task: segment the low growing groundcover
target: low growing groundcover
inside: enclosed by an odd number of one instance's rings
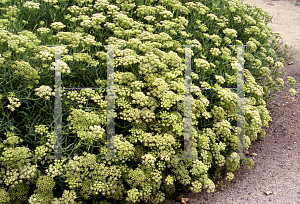
[[[265,133],[263,129],[271,119],[265,105],[279,89],[286,88],[281,77],[284,60],[280,53],[280,33],[273,33],[267,25],[272,17],[263,9],[246,4],[239,0],[221,0],[179,1],[175,0],[143,1],[121,0],[116,1],[98,0],[38,0],[32,1],[0,0],[0,102],[1,106],[0,135],[0,203],[29,203],[34,204],[79,203],[160,203],[178,190],[197,192],[204,190],[213,192],[222,171],[226,170],[226,179],[232,180],[234,171],[238,170],[241,164],[253,167],[253,159],[243,159],[236,153],[237,137],[237,94],[235,89],[216,89],[222,87],[237,87],[237,47],[232,45],[249,45],[244,48],[245,122],[245,150],[260,136],[264,137]],[[62,114],[62,156],[72,159],[45,159],[54,155],[54,93],[55,45],[61,45],[61,63],[62,87],[107,87],[107,47],[102,45],[114,45],[115,133],[115,156],[125,159],[98,159],[106,156],[107,89],[94,89],[63,90],[61,98]],[[183,129],[185,86],[184,82],[185,60],[185,49],[184,45],[191,45],[193,86],[212,89],[192,91],[192,156],[199,159],[175,159],[184,156],[184,138]],[[291,87],[296,83],[293,77],[288,77]],[[290,88],[291,95],[296,91]]]

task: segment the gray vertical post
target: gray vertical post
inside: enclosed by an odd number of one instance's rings
[[[192,45],[184,45],[185,47],[185,78],[184,82],[185,90],[184,113],[184,157],[176,157],[176,159],[198,159],[201,157],[192,157],[192,105],[191,84],[191,46],[194,46]]]
[[[192,137],[191,139],[192,133],[192,104],[191,85],[191,47],[192,46],[188,45],[185,50],[185,64],[186,68],[185,73],[185,79],[184,83],[185,89],[185,96],[184,115],[184,142],[184,157],[192,157]]]
[[[62,159],[62,116],[61,97],[61,46],[56,46],[55,49],[55,63],[56,61],[55,70],[55,98],[54,117],[54,129],[55,137],[54,156],[58,159]]]
[[[114,141],[115,134],[114,113],[114,48],[113,44],[108,46],[107,55],[107,105],[107,127],[106,125],[107,133],[107,157],[105,158],[109,159],[114,158],[115,154]]]
[[[244,89],[244,45],[238,45],[237,48],[237,59],[238,63],[237,78],[237,152],[240,156],[241,160],[245,158],[245,144],[244,123],[245,119],[244,114],[244,102],[245,98]]]
[[[100,159],[124,159],[124,157],[115,157],[115,148],[114,143],[115,133],[114,112],[114,45],[108,45],[107,48],[107,99],[107,124],[106,128],[107,132],[107,156],[105,157],[100,157]]]
[[[55,94],[54,115],[54,157],[46,157],[46,159],[66,159],[66,157],[62,157],[62,116],[61,95],[61,46],[51,45],[45,45],[50,47],[55,46],[55,79],[54,77],[55,83],[55,90],[54,88]]]

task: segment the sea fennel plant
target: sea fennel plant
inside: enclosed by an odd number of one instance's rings
[[[245,50],[245,149],[260,135],[264,137],[262,126],[268,126],[269,117],[265,102],[272,97],[270,90],[276,91],[284,86],[280,78],[283,60],[276,52],[279,46],[276,40],[281,37],[266,26],[272,17],[263,9],[245,4],[238,0],[233,1],[223,0],[178,1],[174,0],[142,1],[120,0],[116,1],[100,0],[36,0],[32,1],[0,0],[0,93],[1,112],[0,147],[0,203],[84,203],[90,202],[139,203],[146,202],[159,203],[177,190],[183,189],[198,193],[203,189],[214,192],[216,179],[220,177],[220,172],[226,169],[228,181],[234,177],[233,172],[239,169],[241,163],[252,166],[254,161],[241,159],[236,152],[237,130],[236,124],[237,92],[232,89],[192,90],[192,156],[200,159],[177,160],[184,154],[184,140],[183,127],[185,91],[184,77],[185,65],[185,45],[191,45],[193,88],[236,87],[237,75],[237,48],[229,45],[249,45]],[[107,91],[103,89],[91,90],[83,87],[107,87],[107,47],[101,45],[114,45],[114,66],[115,116],[116,134],[114,139],[116,155],[125,159],[99,159],[107,154],[106,139]],[[54,154],[53,109],[55,96],[53,78],[55,67],[55,47],[45,46],[62,44],[61,49],[61,59],[62,87],[80,87],[74,90],[66,89],[62,90],[62,155],[70,159],[45,159]],[[290,76],[289,83],[293,87],[296,81]],[[292,95],[296,90],[290,89]]]

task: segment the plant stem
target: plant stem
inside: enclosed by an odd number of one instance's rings
[[[19,75],[17,76],[8,82],[7,83],[7,84],[14,80],[15,79],[21,75]]]

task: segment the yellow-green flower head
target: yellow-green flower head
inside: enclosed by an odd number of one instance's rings
[[[41,58],[42,61],[53,60],[54,56],[54,55],[49,52],[45,51],[40,51],[40,54],[38,54],[35,56]]]
[[[238,7],[236,2],[232,1],[228,1],[229,6],[228,7],[229,9],[232,13],[235,12]]]
[[[212,20],[218,20],[218,17],[214,14],[211,13],[206,15]]]
[[[237,23],[241,23],[242,21],[241,16],[234,16],[234,21]]]
[[[271,64],[274,63],[274,59],[273,58],[268,56],[269,57],[266,57],[267,62]]]
[[[245,22],[249,23],[251,25],[255,25],[256,23],[256,21],[250,16],[246,14],[242,17],[244,17]]]
[[[276,62],[275,63],[275,67],[280,68],[284,68],[283,63],[278,61]]]
[[[249,46],[252,51],[255,52],[257,48],[256,44],[254,43],[256,42],[249,41],[245,44],[247,45],[251,45]]]
[[[266,52],[270,54],[270,56],[274,56],[275,54],[275,50],[271,48],[272,49],[270,49]]]
[[[216,46],[219,46],[222,40],[223,39],[219,38],[221,37],[215,34],[211,35],[210,34],[210,39],[214,42]]]
[[[43,86],[39,86],[41,87],[35,89],[36,93],[36,95],[40,96],[38,97],[42,97],[46,96],[45,99],[48,100],[49,100],[51,95],[52,95],[51,90],[52,92],[52,88],[51,87],[42,85]]]
[[[70,74],[71,72],[69,67],[66,62],[61,61],[61,73],[63,73]],[[54,71],[55,70],[56,62],[52,62],[52,65],[54,65],[50,67],[50,70]]]
[[[221,82],[221,84],[225,83],[225,78],[224,80],[223,76],[221,76],[215,75],[215,77],[220,84]]]
[[[43,192],[48,192],[52,190],[54,188],[55,184],[55,183],[52,177],[44,175],[44,176],[39,177],[37,181],[36,185],[39,190]]]
[[[59,1],[57,0],[43,0],[43,1],[52,5],[53,4],[57,3]]]
[[[292,94],[290,95],[295,95],[297,92],[293,89],[292,88],[288,91]]]
[[[47,34],[51,31],[50,30],[49,28],[42,27],[36,30],[38,31],[38,32],[42,34]]]
[[[9,101],[10,101],[11,105],[6,106],[12,111],[16,110],[14,109],[21,106],[21,103],[17,101],[19,101],[19,99],[18,98],[8,97]]]
[[[230,38],[237,37],[237,31],[234,29],[227,28],[223,30],[223,32],[226,36]]]
[[[154,167],[155,165],[156,158],[151,154],[146,154],[140,158],[144,159],[143,160],[142,163],[145,165]]]
[[[260,29],[256,26],[252,26],[249,28],[245,28],[245,33],[251,35],[251,34],[255,35],[259,35],[260,33]]]
[[[209,8],[205,6],[200,2],[195,2],[197,3],[192,2],[188,2],[185,4],[186,8],[190,10],[195,9],[197,12],[198,13],[203,15],[204,14],[211,9],[209,9]]]
[[[54,198],[54,201],[53,199],[52,204],[65,203],[76,203],[75,199],[77,198],[76,192],[73,190],[64,190],[62,197],[58,199],[59,198]]]
[[[96,13],[94,14],[93,14],[91,18],[93,19],[91,20],[97,23],[104,23],[106,18],[105,16],[100,13]]]
[[[261,75],[267,77],[269,76],[271,71],[270,70],[268,67],[261,67],[259,73]]]
[[[39,9],[39,5],[41,4],[30,1],[28,1],[26,2],[22,5],[26,8],[30,9],[31,10],[35,10]]]
[[[232,63],[231,61],[231,66],[233,70],[237,71],[238,69],[239,63],[237,61],[233,61]]]
[[[16,14],[20,12],[21,11],[17,8],[18,7],[14,5],[12,6],[10,6],[7,8],[6,9],[7,16],[8,15],[12,17],[18,15]]]
[[[14,73],[18,75],[22,75],[26,78],[25,79],[31,80],[32,79],[40,79],[40,76],[38,74],[39,72],[33,68],[31,66],[29,63],[22,60],[23,61],[15,61],[15,64],[11,67],[17,69]]]
[[[212,55],[217,56],[221,54],[221,51],[217,48],[211,48],[210,51],[212,54]]]
[[[63,23],[59,22],[55,22],[50,25],[50,26],[55,29],[58,30],[62,29],[66,27]]]
[[[197,67],[207,70],[210,68],[210,65],[206,60],[202,59],[197,59],[193,60],[195,61],[196,68]]]
[[[83,20],[80,24],[80,26],[89,28],[95,25],[96,25],[96,23],[90,20]]]
[[[77,2],[79,6],[83,5],[85,3],[91,3],[94,1],[92,0],[75,0],[76,4]]]
[[[264,47],[260,47],[260,51],[263,53],[267,53],[267,51]]]
[[[206,82],[200,82],[201,86],[201,88],[210,88],[210,84],[209,84]]]
[[[284,82],[282,78],[279,78],[275,80],[277,81],[277,82],[283,86],[284,86]]]
[[[7,139],[3,141],[3,144],[6,144],[7,143],[11,145],[18,144],[21,142],[23,142],[23,140],[16,136],[15,137],[13,132],[6,132],[8,133],[4,133],[7,137]]]
[[[292,77],[288,76],[288,78],[287,76],[288,80],[292,87],[294,87],[294,86],[296,82],[296,80]]]

